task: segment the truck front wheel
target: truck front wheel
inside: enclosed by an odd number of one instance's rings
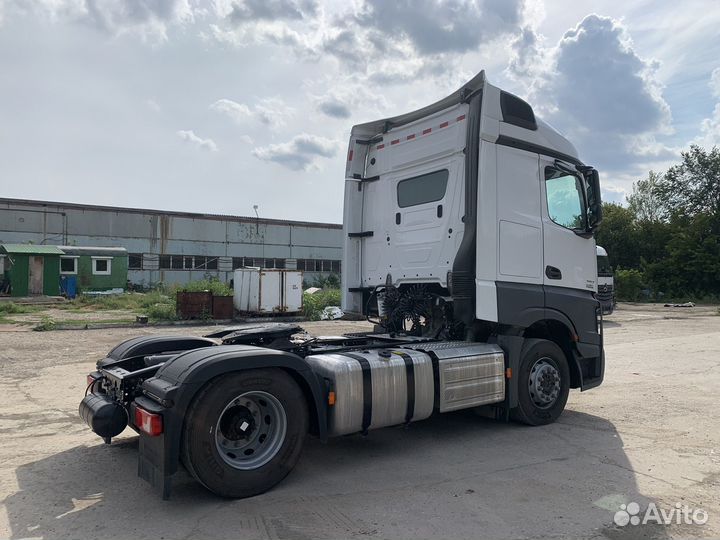
[[[279,369],[261,369],[235,373],[216,378],[203,388],[190,406],[186,419],[183,441],[183,461],[192,475],[208,489],[221,496],[236,498],[248,497],[265,492],[283,479],[292,469],[298,460],[308,428],[308,410],[303,393],[291,376]]]
[[[570,376],[568,364],[564,353],[558,345],[551,341],[539,339],[529,339],[525,344],[520,363],[517,382],[518,386],[518,405],[513,411],[513,418],[523,423],[534,426],[552,423],[558,418],[564,409],[568,398],[570,382]]]

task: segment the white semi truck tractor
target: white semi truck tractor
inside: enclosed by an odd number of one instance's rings
[[[598,286],[597,299],[599,300],[603,314],[612,314],[615,308],[616,300],[614,285],[614,276],[607,252],[603,247],[597,245],[597,264]]]
[[[478,408],[500,420],[513,420],[535,426],[551,423],[563,412],[570,389],[588,390],[602,383],[604,371],[602,316],[598,301],[594,233],[602,219],[598,172],[583,162],[572,144],[535,115],[529,103],[488,83],[483,71],[449,97],[411,113],[353,126],[346,161],[344,212],[343,309],[374,321],[374,332],[305,339],[299,326],[287,323],[236,326],[203,337],[145,336],[125,341],[109,352],[88,377],[87,395],[80,404],[80,415],[108,443],[128,426],[139,433],[139,475],[168,498],[173,476],[182,464],[203,486],[224,497],[247,497],[266,491],[282,480],[295,466],[307,435],[328,438],[417,421],[462,409]]]

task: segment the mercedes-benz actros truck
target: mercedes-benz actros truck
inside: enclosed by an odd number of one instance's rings
[[[598,279],[597,290],[597,298],[600,303],[603,315],[608,315],[613,313],[616,303],[616,299],[614,285],[614,273],[609,261],[608,253],[604,248],[598,245],[597,248],[597,271]]]
[[[247,497],[264,492],[282,480],[296,465],[307,434],[323,439],[420,421],[433,415],[474,408],[498,418],[538,426],[555,421],[563,411],[570,389],[588,390],[602,383],[604,370],[602,315],[597,298],[596,246],[593,236],[602,218],[598,171],[583,162],[571,142],[537,117],[529,103],[488,83],[483,71],[453,94],[415,112],[353,126],[347,152],[344,205],[343,311],[364,316],[374,323],[374,332],[307,338],[299,326],[287,323],[236,326],[202,337],[144,336],[121,343],[96,364],[79,412],[96,433],[109,442],[128,426],[139,434],[139,474],[168,498],[173,476],[182,464],[203,486],[224,497]]]

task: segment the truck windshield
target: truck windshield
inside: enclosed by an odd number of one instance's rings
[[[610,265],[608,256],[597,256],[597,260],[598,276],[603,276],[610,277],[614,274]]]

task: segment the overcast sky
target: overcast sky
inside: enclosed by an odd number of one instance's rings
[[[442,98],[483,68],[491,82],[528,99],[538,115],[566,134],[579,149],[582,159],[600,169],[606,200],[623,201],[632,181],[664,168],[692,143],[710,146],[720,143],[720,6],[717,0],[658,1],[654,0],[571,1],[513,0],[353,0],[321,2],[313,0],[0,0],[0,196],[252,216],[255,203],[262,217],[341,222],[342,192],[347,139],[352,124],[403,113]]]

